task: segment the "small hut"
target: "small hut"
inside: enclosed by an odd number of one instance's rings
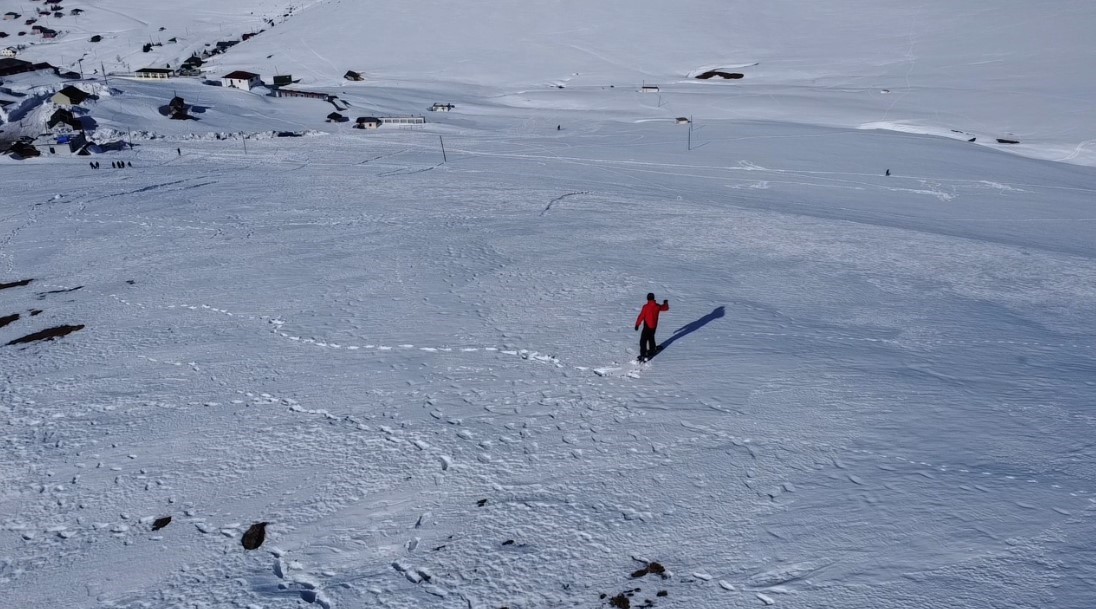
[[[87,100],[91,95],[73,86],[69,85],[64,87],[51,98],[54,104],[66,106],[78,105]]]
[[[358,117],[353,128],[362,129],[377,129],[382,125],[381,119],[374,117]]]

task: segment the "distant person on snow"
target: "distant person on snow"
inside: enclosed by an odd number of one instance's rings
[[[645,362],[654,357],[658,351],[656,344],[655,337],[660,312],[664,312],[669,310],[668,300],[664,300],[661,305],[656,302],[654,293],[648,293],[646,303],[641,310],[635,324],[635,330],[639,332],[641,323],[644,326],[640,337],[640,353],[637,361]]]

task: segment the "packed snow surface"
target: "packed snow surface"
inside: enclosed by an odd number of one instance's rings
[[[193,1],[189,9],[98,0],[54,42],[38,40],[20,55],[117,71],[178,62],[206,43],[267,30],[211,59],[211,78],[235,69],[294,74],[299,89],[337,94],[336,103],[215,87],[195,80],[80,82],[98,98],[84,105],[96,140],[122,149],[84,157],[58,153],[0,163],[0,570],[5,606],[28,608],[514,608],[581,607],[1091,608],[1096,602],[1096,202],[1092,53],[1084,35],[1096,22],[1092,3],[923,2],[729,3],[556,2],[499,8],[496,3],[218,2]],[[657,329],[664,352],[638,365],[635,317],[648,291],[671,302]],[[6,83],[43,99],[1,127],[34,132],[55,108],[42,92],[61,83],[23,75]],[[361,130],[324,121],[335,105],[349,117],[426,115],[426,125]],[[176,94],[195,107],[195,121],[167,121],[158,109]],[[254,523],[267,523],[262,547],[245,551],[240,538]],[[719,83],[691,78],[712,68],[745,74]],[[361,69],[365,82],[343,81],[346,69]],[[1021,145],[980,145],[1013,134]],[[450,112],[426,112],[433,102],[455,104]],[[140,52],[150,34],[166,44]]]

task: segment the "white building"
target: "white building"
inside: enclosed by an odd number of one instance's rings
[[[225,75],[221,79],[222,87],[231,87],[249,91],[253,88],[262,85],[259,75],[250,72],[238,70]]]
[[[419,116],[396,116],[392,117],[380,117],[381,124],[386,125],[420,125],[426,122],[425,117]]]
[[[353,128],[362,129],[376,129],[380,127],[381,123],[381,119],[374,117],[358,117]]]
[[[656,85],[648,85],[644,84],[646,85],[642,85],[640,91],[646,93],[660,93],[660,88]]]
[[[145,79],[167,79],[171,77],[175,74],[174,70],[169,69],[151,68],[142,68],[135,71],[135,77]]]
[[[17,52],[13,47],[8,47],[0,50],[0,57],[5,57],[9,58],[17,56]]]

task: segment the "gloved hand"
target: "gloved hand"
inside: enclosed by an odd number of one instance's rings
[[[635,327],[635,331],[638,331],[639,329],[639,325],[636,325]]]

